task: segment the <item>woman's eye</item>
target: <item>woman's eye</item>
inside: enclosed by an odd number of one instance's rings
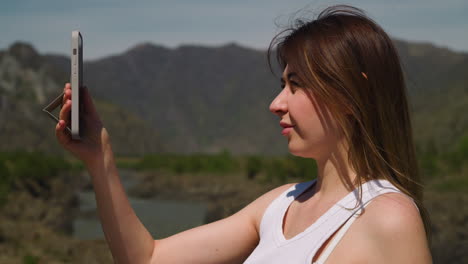
[[[290,81],[290,82],[292,85],[293,86],[297,87],[301,87],[299,83],[295,81]]]
[[[295,81],[290,80],[289,82],[289,86],[292,92],[294,93],[297,89],[301,87],[299,83]],[[286,83],[282,81],[281,84],[281,89],[284,89],[286,87]]]

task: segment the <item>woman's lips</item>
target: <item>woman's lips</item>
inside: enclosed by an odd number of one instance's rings
[[[290,133],[292,131],[293,127],[287,127],[282,130],[282,135],[286,135]]]
[[[280,126],[283,127],[282,134],[285,135],[289,134],[294,126],[284,121],[280,121]]]

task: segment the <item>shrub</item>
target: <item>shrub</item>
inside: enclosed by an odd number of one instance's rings
[[[221,152],[216,154],[192,154],[188,155],[170,154],[159,154],[147,155],[142,158],[141,161],[136,164],[135,167],[141,169],[163,169],[178,173],[198,173],[203,172],[226,173],[236,171],[239,169],[239,162],[233,157],[230,154],[226,149]]]
[[[0,152],[0,204],[6,203],[6,197],[11,188],[12,185],[15,180],[21,180],[30,179],[41,180],[55,177],[62,170],[67,170],[71,168],[71,166],[64,158],[49,156],[39,152],[30,152],[19,151],[15,152]]]
[[[23,258],[23,264],[35,264],[39,263],[39,257],[30,255],[25,255]]]

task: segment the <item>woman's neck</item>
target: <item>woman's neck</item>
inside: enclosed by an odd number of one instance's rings
[[[338,197],[342,197],[355,189],[357,187],[353,184],[356,177],[356,173],[351,167],[348,161],[347,151],[344,151],[345,148],[337,148],[326,156],[320,159],[316,159],[318,170],[317,182],[314,188],[317,198],[327,200],[331,199],[333,200]]]

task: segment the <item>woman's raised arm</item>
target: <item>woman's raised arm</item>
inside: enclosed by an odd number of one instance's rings
[[[140,263],[144,264],[153,263],[159,264],[168,263],[240,263],[248,257],[259,241],[258,230],[263,212],[273,199],[288,188],[291,184],[281,186],[265,194],[232,216],[212,223],[191,229],[161,240],[155,240],[144,226],[136,215],[128,200],[126,193],[121,183],[115,163],[109,135],[100,120],[87,89],[83,89],[83,103],[84,133],[81,141],[73,141],[64,126],[69,123],[69,113],[71,106],[71,86],[67,83],[65,87],[64,103],[60,113],[60,121],[55,128],[58,141],[68,150],[84,162],[91,176],[96,198],[99,215],[106,240],[116,263]],[[159,212],[163,214],[167,212]]]

